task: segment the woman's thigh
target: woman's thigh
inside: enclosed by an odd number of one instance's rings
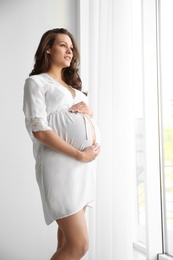
[[[83,209],[78,212],[68,217],[61,219],[57,220],[58,225],[61,230],[66,242],[71,245],[75,245],[74,246],[82,244],[88,244],[88,233],[86,221],[84,213],[84,209]]]

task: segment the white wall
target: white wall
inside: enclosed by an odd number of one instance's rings
[[[0,185],[0,259],[5,260],[48,260],[55,251],[56,243],[56,224],[47,227],[44,221],[39,192],[35,178],[34,165],[34,160],[32,154],[32,145],[24,125],[24,116],[22,111],[23,91],[24,82],[32,68],[34,55],[40,39],[43,33],[49,29],[57,27],[64,27],[68,29],[77,37],[76,0],[29,0],[0,0],[0,58],[1,100],[0,104],[1,118],[1,131],[0,152],[1,156]]]

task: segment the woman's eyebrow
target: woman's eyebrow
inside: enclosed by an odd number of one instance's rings
[[[68,45],[68,43],[64,41],[60,41],[59,43],[66,43],[64,44]],[[70,46],[73,47],[72,43]]]

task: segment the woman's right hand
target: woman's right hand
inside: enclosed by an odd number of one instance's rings
[[[93,145],[86,148],[82,151],[81,151],[80,155],[81,155],[79,160],[83,162],[90,162],[96,159],[97,155],[98,156],[100,152],[100,145],[96,143],[96,144]]]
[[[62,139],[58,134],[51,130],[45,130],[47,131],[43,131],[33,132],[34,137],[40,142],[42,143],[51,149],[55,151],[61,152],[66,154],[80,161],[85,162],[89,162],[95,159],[98,155],[100,151],[100,146],[97,144],[95,144],[91,146],[86,148],[82,151],[80,151],[75,148]]]

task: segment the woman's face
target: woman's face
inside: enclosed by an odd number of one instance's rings
[[[53,45],[50,49],[47,50],[47,52],[50,56],[52,65],[54,65],[62,69],[70,66],[71,61],[73,57],[73,45],[71,39],[68,35],[64,34],[57,34],[55,41]]]

